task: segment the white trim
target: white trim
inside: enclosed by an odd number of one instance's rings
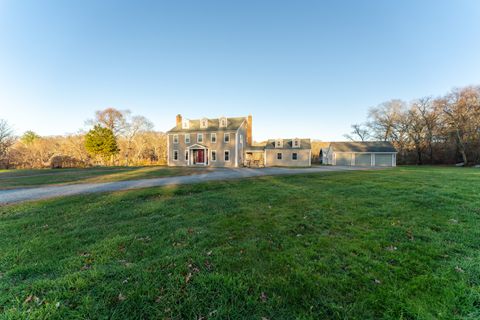
[[[283,153],[281,152],[277,152],[276,155],[276,160],[283,160]],[[280,155],[280,158],[278,158],[278,155]]]
[[[224,117],[220,117],[219,120],[219,128],[227,128],[228,126],[228,118],[223,116]],[[225,125],[222,125],[222,120],[225,120]]]
[[[196,138],[197,143],[204,143],[204,138],[203,133],[197,133],[197,140]],[[200,135],[202,139],[201,140],[200,142],[199,137]]]
[[[312,156],[312,152],[310,148],[309,153],[309,166],[311,166]]]
[[[216,150],[210,150],[210,161],[212,162],[216,162],[218,157],[218,155]],[[215,161],[213,158],[213,153],[215,153]]]
[[[172,141],[173,139],[173,144],[178,144],[179,142],[179,136],[178,134],[174,134],[173,137]]]
[[[264,152],[264,167],[267,167],[267,161],[266,150],[262,151]]]
[[[238,134],[236,131],[235,136],[235,167],[238,167]]]
[[[224,150],[224,155],[223,159],[224,157],[224,162],[231,162],[231,155],[230,150]],[[228,151],[228,160],[225,160],[225,155]]]
[[[218,139],[217,141],[217,136],[216,132],[212,132],[211,134],[210,132],[210,143],[217,143]],[[212,137],[215,137],[215,141],[212,141]]]
[[[170,135],[168,133],[167,136],[167,166],[170,166],[170,144],[169,139]]]
[[[290,160],[294,161],[298,161],[298,152],[292,152],[291,155],[291,156],[292,159]],[[294,156],[295,154],[296,158],[295,160],[293,156]]]
[[[225,132],[224,135],[224,140],[223,138],[224,143],[230,143],[230,132]],[[225,139],[228,135],[228,141],[225,140]]]
[[[190,133],[185,133],[184,136],[184,140],[185,144],[187,144],[191,143],[191,140]],[[188,138],[188,143],[187,140],[187,136]]]

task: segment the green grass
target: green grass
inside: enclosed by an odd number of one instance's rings
[[[145,167],[98,167],[78,169],[43,169],[21,170],[0,170],[0,189],[7,189],[25,187],[32,187],[42,185],[78,183],[83,183],[106,182],[153,178],[195,174],[206,172],[208,169],[204,168],[153,166]]]
[[[138,319],[142,318],[163,319],[308,319],[479,319],[480,313],[480,171],[475,169],[407,167],[380,171],[346,172],[263,178],[62,198],[0,208],[0,319]]]

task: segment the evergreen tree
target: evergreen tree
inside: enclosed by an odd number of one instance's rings
[[[102,157],[106,162],[114,156],[114,155],[119,153],[119,150],[116,139],[111,129],[106,128],[99,125],[95,125],[95,127],[88,132],[85,137],[85,145],[86,149],[90,155],[94,156],[98,156]]]

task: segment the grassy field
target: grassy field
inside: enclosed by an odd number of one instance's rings
[[[0,208],[0,319],[85,319],[340,319],[480,319],[480,169],[407,167],[380,171],[322,173],[302,176],[267,177],[236,181],[70,197]]]
[[[0,170],[0,189],[7,189],[23,187],[30,187],[42,185],[57,184],[80,183],[106,182],[153,178],[195,174],[206,172],[209,169],[201,168],[190,168],[157,166],[148,166],[146,167],[98,167],[78,169],[44,169],[22,170]]]

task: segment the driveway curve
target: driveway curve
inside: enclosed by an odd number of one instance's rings
[[[213,181],[229,180],[262,176],[285,175],[354,170],[371,170],[371,168],[332,166],[318,166],[320,167],[302,168],[272,168],[252,169],[248,168],[228,169],[217,169],[207,173],[195,175],[158,178],[102,183],[92,183],[61,185],[55,185],[31,188],[25,188],[5,190],[0,190],[0,205],[43,199],[73,195],[103,192],[106,192],[162,186],[190,184]]]

